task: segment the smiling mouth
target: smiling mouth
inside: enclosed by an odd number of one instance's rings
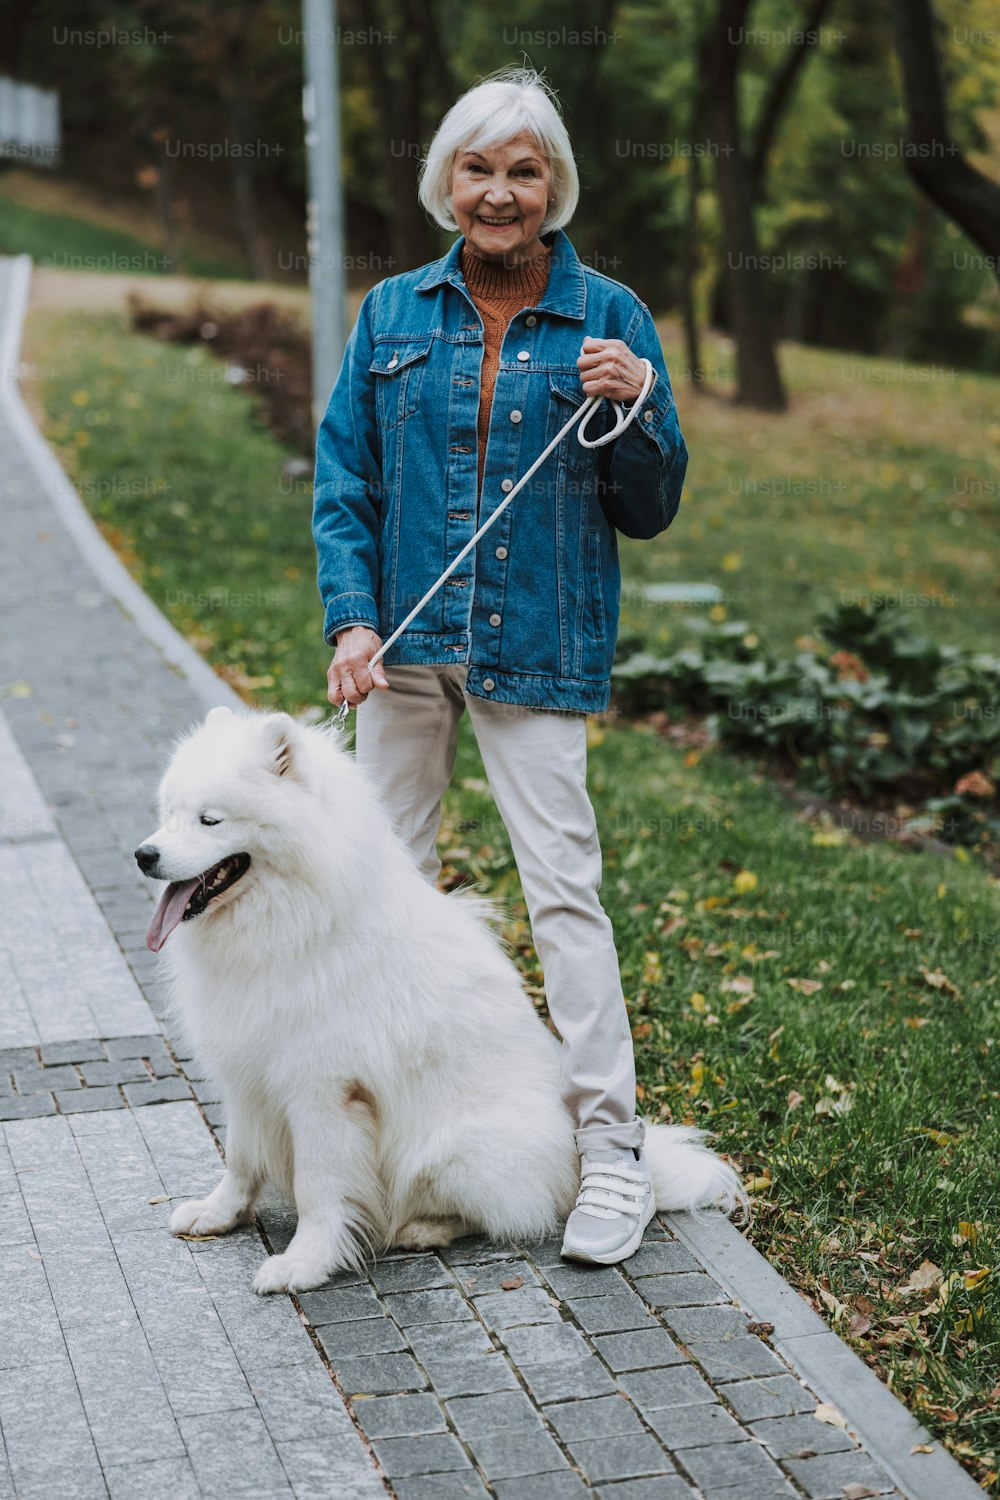
[[[251,857],[243,851],[229,856],[195,877],[181,881],[173,881],[168,884],[161,897],[146,932],[146,945],[152,952],[158,952],[176,926],[203,913],[215,899],[233,886],[245,875],[251,864]]]
[[[515,218],[504,218],[479,215],[479,221],[488,227],[503,228],[510,227],[519,221]]]

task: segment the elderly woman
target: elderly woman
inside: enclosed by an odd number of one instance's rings
[[[667,529],[677,512],[687,459],[662,350],[649,309],[629,288],[581,263],[564,229],[578,202],[579,184],[569,137],[548,89],[532,70],[504,69],[467,91],[444,116],[420,170],[419,201],[440,225],[461,235],[442,259],[381,281],[365,295],[318,438],[313,527],[327,643],[337,648],[328,673],[328,701],[357,706],[356,758],[380,788],[394,824],[432,884],[442,868],[435,847],[443,793],[453,772],[459,719],[467,707],[492,793],[510,837],[545,980],[548,1008],[562,1039],[562,1090],[582,1159],[580,1195],[566,1225],[562,1254],[607,1265],[632,1255],[655,1208],[636,1103],[634,1053],[612,928],[600,901],[602,854],[586,781],[586,714],[608,708],[620,589],[616,533],[646,540]],[[655,380],[635,419],[615,442],[590,450],[570,432],[378,664],[368,662],[587,396],[635,402],[646,374],[643,355],[653,364]],[[588,425],[588,440],[608,431],[613,416],[606,402]]]

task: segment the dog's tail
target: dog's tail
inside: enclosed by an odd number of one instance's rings
[[[692,1211],[715,1206],[727,1214],[738,1208],[746,1212],[748,1199],[739,1177],[735,1170],[703,1143],[708,1132],[694,1127],[647,1124],[644,1145],[654,1187],[657,1211]]]

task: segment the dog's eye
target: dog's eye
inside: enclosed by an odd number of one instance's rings
[[[211,817],[205,814],[200,816],[199,822],[204,826],[213,826],[219,824],[222,820],[218,818]]]

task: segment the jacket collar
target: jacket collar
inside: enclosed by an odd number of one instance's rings
[[[542,235],[542,242],[551,246],[551,265],[548,282],[542,300],[535,305],[539,311],[549,311],[582,321],[585,315],[586,301],[586,286],[583,266],[570,240],[561,228]],[[425,275],[415,285],[415,291],[430,290],[445,282],[460,286],[464,285],[460,259],[464,236],[459,236],[446,254],[427,266]]]

